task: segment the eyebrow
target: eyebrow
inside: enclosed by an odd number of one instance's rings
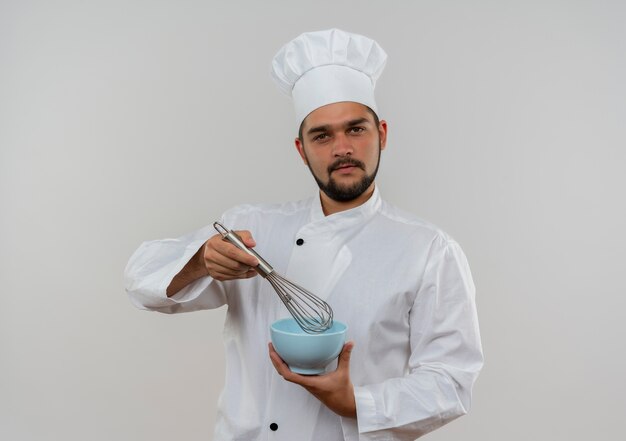
[[[309,135],[314,133],[325,132],[330,130],[331,126],[329,125],[322,125],[320,126],[312,127],[306,132],[308,136]],[[354,119],[347,122],[344,125],[345,128],[348,128],[365,123],[369,123],[368,119],[363,117],[363,118]]]

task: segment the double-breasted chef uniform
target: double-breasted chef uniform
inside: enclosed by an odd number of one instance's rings
[[[359,207],[327,216],[322,211],[319,195],[303,201],[273,205],[241,205],[226,212],[220,221],[232,230],[250,230],[257,244],[255,250],[281,274],[325,299],[332,306],[336,319],[348,325],[347,339],[355,341],[350,367],[357,408],[357,418],[340,418],[301,387],[286,381],[277,374],[269,358],[267,347],[270,323],[289,315],[267,281],[261,277],[220,282],[208,276],[195,281],[169,299],[165,291],[172,279],[215,231],[211,225],[183,237],[143,243],[130,259],[125,272],[126,288],[132,302],[140,308],[167,313],[177,313],[227,306],[223,337],[226,362],[225,386],[219,400],[215,440],[269,441],[412,440],[467,412],[470,406],[472,386],[482,366],[482,355],[475,301],[475,289],[466,259],[459,245],[441,230],[386,203],[376,188],[371,198]]]

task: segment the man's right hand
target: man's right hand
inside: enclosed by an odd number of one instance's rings
[[[201,259],[208,275],[219,281],[250,278],[258,274],[254,269],[259,263],[256,258],[241,250],[228,241],[224,240],[219,233],[208,240],[201,249]],[[256,244],[249,231],[242,230],[236,232],[246,246],[250,248],[254,247]]]
[[[228,241],[223,240],[222,235],[218,234],[206,241],[190,260],[172,280],[167,289],[166,293],[169,298],[194,281],[202,277],[209,276],[220,281],[251,278],[258,273],[253,269],[260,263],[256,258],[239,249]],[[246,246],[253,248],[256,244],[249,231],[236,231]]]

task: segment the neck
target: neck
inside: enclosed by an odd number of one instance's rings
[[[357,207],[363,204],[369,200],[373,194],[376,185],[373,182],[368,189],[355,199],[344,202],[334,200],[328,197],[324,192],[320,191],[320,197],[323,213],[327,216]]]

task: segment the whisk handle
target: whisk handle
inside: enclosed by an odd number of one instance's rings
[[[259,265],[254,268],[259,274],[265,278],[273,272],[273,267],[268,263],[256,252],[246,246],[240,236],[233,231],[228,229],[218,222],[214,222],[213,226],[220,234],[224,240],[227,240],[241,250],[254,257],[259,261]]]

